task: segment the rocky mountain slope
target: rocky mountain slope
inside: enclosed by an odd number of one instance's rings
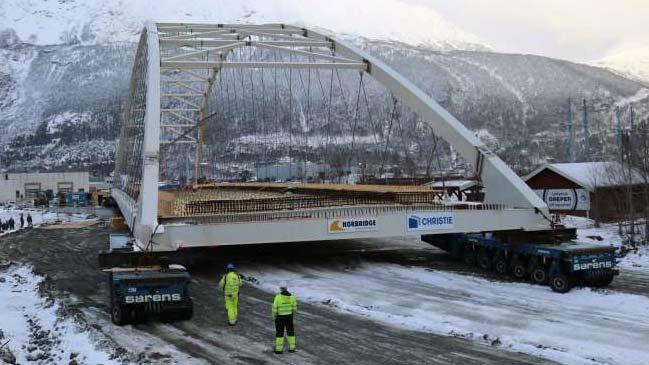
[[[173,15],[179,19],[265,22],[287,19],[287,15],[273,7],[273,2],[245,1],[236,5],[223,2],[219,15],[213,9],[200,14],[205,4],[186,5],[186,12],[170,11],[176,4],[169,1],[159,1],[148,10],[133,2],[111,1],[98,4],[73,1],[7,1],[0,5],[0,19],[10,27],[0,31],[0,169],[60,168],[79,165],[109,170],[113,159],[121,112],[126,95],[137,35],[145,14],[151,13],[165,19]],[[422,26],[407,34],[397,32],[406,21],[383,30],[361,22],[353,27],[344,25],[332,14],[324,14],[321,21],[307,17],[316,26],[337,25],[343,37],[385,60],[431,95],[510,163],[520,166],[530,165],[550,159],[563,160],[567,159],[568,129],[568,99],[571,98],[575,133],[574,141],[579,159],[602,159],[616,150],[614,108],[621,106],[623,125],[628,123],[630,106],[634,107],[636,121],[649,117],[649,91],[642,84],[606,69],[538,56],[497,53],[480,44],[476,37],[465,33],[431,13],[423,13],[414,21],[436,24],[432,30]],[[584,149],[584,131],[581,113],[582,99],[586,99],[591,153],[587,155]],[[288,18],[315,13],[302,5],[289,11]],[[395,5],[395,19],[412,11]],[[353,34],[365,30],[371,38],[364,38]],[[351,7],[349,17],[358,9]]]

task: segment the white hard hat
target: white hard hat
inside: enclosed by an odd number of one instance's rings
[[[284,288],[284,289],[288,288],[288,283],[285,281],[281,281],[279,285],[280,288]]]

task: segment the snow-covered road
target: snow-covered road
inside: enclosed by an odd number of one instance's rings
[[[511,350],[537,355],[568,364],[646,364],[649,357],[649,298],[643,296],[585,289],[576,289],[565,295],[554,293],[547,287],[528,284],[495,282],[482,278],[421,268],[389,264],[373,265],[335,270],[328,266],[293,266],[290,270],[269,266],[244,267],[242,271],[255,278],[256,285],[272,292],[280,280],[288,280],[292,289],[301,300],[324,305],[401,327],[440,334],[449,334],[501,346]]]
[[[233,329],[226,326],[217,284],[224,263],[202,267],[192,272],[194,280],[190,289],[196,307],[193,321],[174,324],[151,324],[121,327],[111,326],[106,305],[107,290],[104,275],[96,270],[96,252],[104,247],[108,229],[97,226],[74,230],[29,230],[0,239],[0,258],[31,263],[37,272],[47,275],[58,300],[79,308],[78,317],[97,331],[89,339],[102,338],[112,343],[94,355],[90,343],[86,357],[112,355],[126,362],[136,362],[140,357],[175,363],[210,363],[222,361],[237,363],[275,363],[268,344],[272,336],[272,323],[269,317],[269,304],[280,280],[287,280],[301,302],[302,313],[297,318],[301,342],[300,352],[285,362],[324,364],[333,362],[371,364],[398,359],[410,364],[469,363],[473,364],[538,363],[548,359],[567,364],[646,364],[649,357],[649,274],[642,270],[624,270],[608,290],[574,289],[566,294],[556,294],[547,287],[509,281],[494,274],[467,268],[451,260],[448,255],[414,238],[401,238],[314,243],[308,246],[287,244],[264,247],[223,249],[218,255],[224,260],[235,260],[241,272],[255,288],[246,285],[241,303],[241,325]],[[20,287],[34,304],[13,312],[12,318],[19,322],[21,314],[43,307],[44,315],[49,310],[35,294]],[[40,323],[54,323],[54,327],[78,330],[59,316],[58,323],[41,318]],[[18,334],[14,343],[29,343],[29,335]],[[587,238],[591,232],[583,228],[579,235]],[[12,289],[7,285],[1,295],[9,295]],[[0,307],[0,319],[7,310]],[[29,279],[29,271],[21,274]],[[614,234],[609,230],[599,234]]]
[[[248,285],[244,286],[240,304],[240,321],[236,327],[228,327],[218,286],[218,281],[225,263],[206,265],[192,271],[193,281],[189,289],[194,301],[194,318],[190,321],[168,324],[154,322],[135,326],[116,327],[110,323],[107,304],[108,288],[105,284],[106,275],[96,269],[96,253],[105,246],[109,229],[98,225],[79,229],[59,229],[55,230],[35,229],[0,238],[0,259],[32,263],[35,271],[47,277],[48,288],[44,291],[51,294],[64,307],[70,308],[76,319],[96,336],[108,340],[104,351],[126,363],[169,363],[184,364],[197,363],[260,364],[350,364],[369,365],[385,363],[445,365],[450,364],[482,365],[511,364],[549,364],[554,363],[534,356],[504,350],[496,346],[488,346],[448,336],[439,336],[428,332],[412,331],[322,305],[311,305],[302,301],[300,315],[296,320],[299,333],[299,352],[294,354],[278,357],[271,350],[274,330],[270,308],[273,294]],[[372,246],[362,243],[342,242],[336,245],[309,246],[307,253],[299,254],[299,261],[314,261],[322,265],[331,264],[332,252],[337,258],[344,250],[356,257],[358,250],[372,250]],[[245,252],[246,257],[260,262],[261,267],[266,267],[273,257],[254,255],[252,251]],[[409,258],[418,256],[416,252],[400,251]],[[286,256],[281,253],[275,256],[282,261]],[[21,346],[22,343],[12,341],[12,346]],[[294,252],[289,244],[285,252]]]

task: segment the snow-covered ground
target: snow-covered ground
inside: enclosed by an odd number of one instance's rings
[[[547,286],[496,281],[476,276],[395,264],[362,261],[352,267],[327,263],[281,267],[270,264],[242,264],[241,271],[251,283],[269,292],[275,292],[279,281],[288,280],[291,290],[300,300],[401,328],[463,338],[500,349],[536,355],[566,364],[645,364],[649,354],[646,344],[649,337],[649,297],[612,291],[577,288],[566,294],[556,294]],[[0,316],[1,344],[10,339],[8,346],[19,362],[24,363],[27,358],[49,354],[55,363],[68,363],[70,354],[75,351],[79,363],[96,363],[109,364],[116,360],[115,346],[119,346],[132,353],[160,351],[173,363],[202,362],[191,358],[174,345],[134,327],[113,327],[106,313],[96,308],[82,309],[83,322],[96,326],[97,330],[81,331],[79,323],[69,317],[59,304],[41,295],[38,289],[43,278],[33,274],[30,268],[22,266],[0,266]],[[622,244],[614,225],[595,228],[590,220],[569,216],[567,223],[579,228],[580,239],[598,242],[596,235],[615,245]],[[298,327],[308,325],[308,318],[297,317]],[[47,222],[54,213],[44,213],[42,222]],[[160,324],[160,332],[167,332],[173,328]],[[628,254],[622,265],[633,262]],[[83,218],[70,216],[70,220]]]
[[[12,265],[0,273],[0,332],[0,343],[10,342],[0,352],[0,363],[5,362],[15,356],[17,363],[26,363],[30,361],[52,362],[57,364],[70,363],[72,359],[77,363],[100,364],[121,364],[107,352],[98,348],[90,333],[83,331],[75,324],[74,320],[60,313],[61,307],[57,304],[39,294],[39,286],[43,278],[34,274],[29,267]]]
[[[619,234],[619,230],[618,225],[614,223],[608,224],[603,224],[599,227],[595,227],[595,221],[582,217],[568,216],[561,219],[566,226],[578,228],[578,240],[584,242],[606,244],[611,244],[620,249],[623,245],[623,239]],[[623,257],[619,258],[617,264],[620,268],[649,273],[649,246],[641,246],[625,253]]]
[[[204,365],[205,361],[193,358],[171,344],[165,341],[131,326],[120,327],[111,325],[109,316],[102,310],[92,307],[81,308],[80,312],[72,310],[41,288],[45,278],[34,273],[31,267],[14,263],[0,263],[0,345],[7,343],[0,351],[0,364],[46,363],[75,365],[80,364],[148,364],[155,363]],[[66,300],[74,303],[78,302],[77,298],[71,296]]]
[[[649,297],[587,288],[576,288],[566,294],[553,293],[549,287],[522,283],[500,282],[478,277],[429,269],[388,264],[363,264],[356,268],[321,266],[292,266],[289,270],[268,266],[243,267],[242,272],[252,277],[251,282],[264,290],[275,291],[280,280],[287,280],[300,300],[330,307],[342,311],[408,329],[460,337],[513,351],[531,354],[568,364],[645,364],[649,354],[646,344],[649,337]],[[595,228],[593,220],[577,217],[565,217],[564,224],[578,228],[578,240],[621,247],[623,240],[618,234],[617,225],[610,224]],[[649,248],[628,253],[617,264],[624,269],[649,271]]]
[[[25,227],[27,227],[27,221],[26,221],[28,214],[32,216],[33,222],[33,226],[37,227],[46,224],[50,224],[60,222],[64,223],[71,222],[79,222],[94,219],[95,218],[86,214],[78,214],[58,213],[55,211],[45,209],[9,207],[0,207],[0,221],[5,222],[13,217],[15,224],[15,231],[4,231],[0,233],[0,236],[18,231],[20,228],[20,214],[22,213],[25,220]]]
[[[482,278],[426,269],[388,264],[376,265],[362,265],[357,268],[336,270],[330,267],[293,267],[286,269],[271,267],[242,268],[242,272],[253,277],[252,282],[265,290],[274,291],[281,280],[287,280],[293,292],[303,301],[329,306],[339,310],[408,329],[461,337],[514,351],[536,355],[567,364],[645,364],[649,354],[646,344],[649,337],[649,297],[585,289],[575,289],[564,295],[552,292],[549,287],[520,283],[495,282]]]

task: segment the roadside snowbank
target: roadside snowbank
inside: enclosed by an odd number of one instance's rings
[[[87,332],[82,332],[75,324],[73,320],[60,313],[61,309],[57,304],[39,295],[39,286],[44,278],[34,274],[30,268],[22,266],[11,266],[0,273],[0,328],[3,338],[0,342],[4,343],[9,340],[3,351],[10,350],[18,363],[26,363],[30,361],[37,361],[57,363],[121,364],[113,356],[97,347]],[[4,356],[13,356],[5,351]]]
[[[585,242],[612,245],[619,249],[623,246],[623,240],[618,231],[618,227],[616,223],[607,224],[603,224],[598,228],[595,227],[595,222],[587,218],[571,216],[567,216],[561,220],[566,226],[577,228],[578,240]],[[617,265],[621,268],[649,273],[649,247],[645,246],[641,246],[636,249],[626,252],[624,257],[618,259]]]
[[[625,257],[618,261],[618,265],[619,267],[630,270],[642,271],[648,273],[649,273],[649,246],[641,246],[634,250],[627,253]],[[649,287],[647,290],[649,291]]]
[[[646,364],[649,353],[646,343],[649,336],[649,298],[635,295],[593,291],[589,289],[576,289],[564,295],[554,293],[547,287],[521,283],[508,283],[494,282],[481,278],[418,268],[385,264],[338,270],[327,267],[293,267],[289,270],[266,267],[242,268],[242,273],[251,276],[251,282],[265,290],[275,291],[280,280],[288,280],[290,288],[300,300],[327,306],[403,328],[465,338],[515,351],[541,356],[559,362],[573,364]]]

